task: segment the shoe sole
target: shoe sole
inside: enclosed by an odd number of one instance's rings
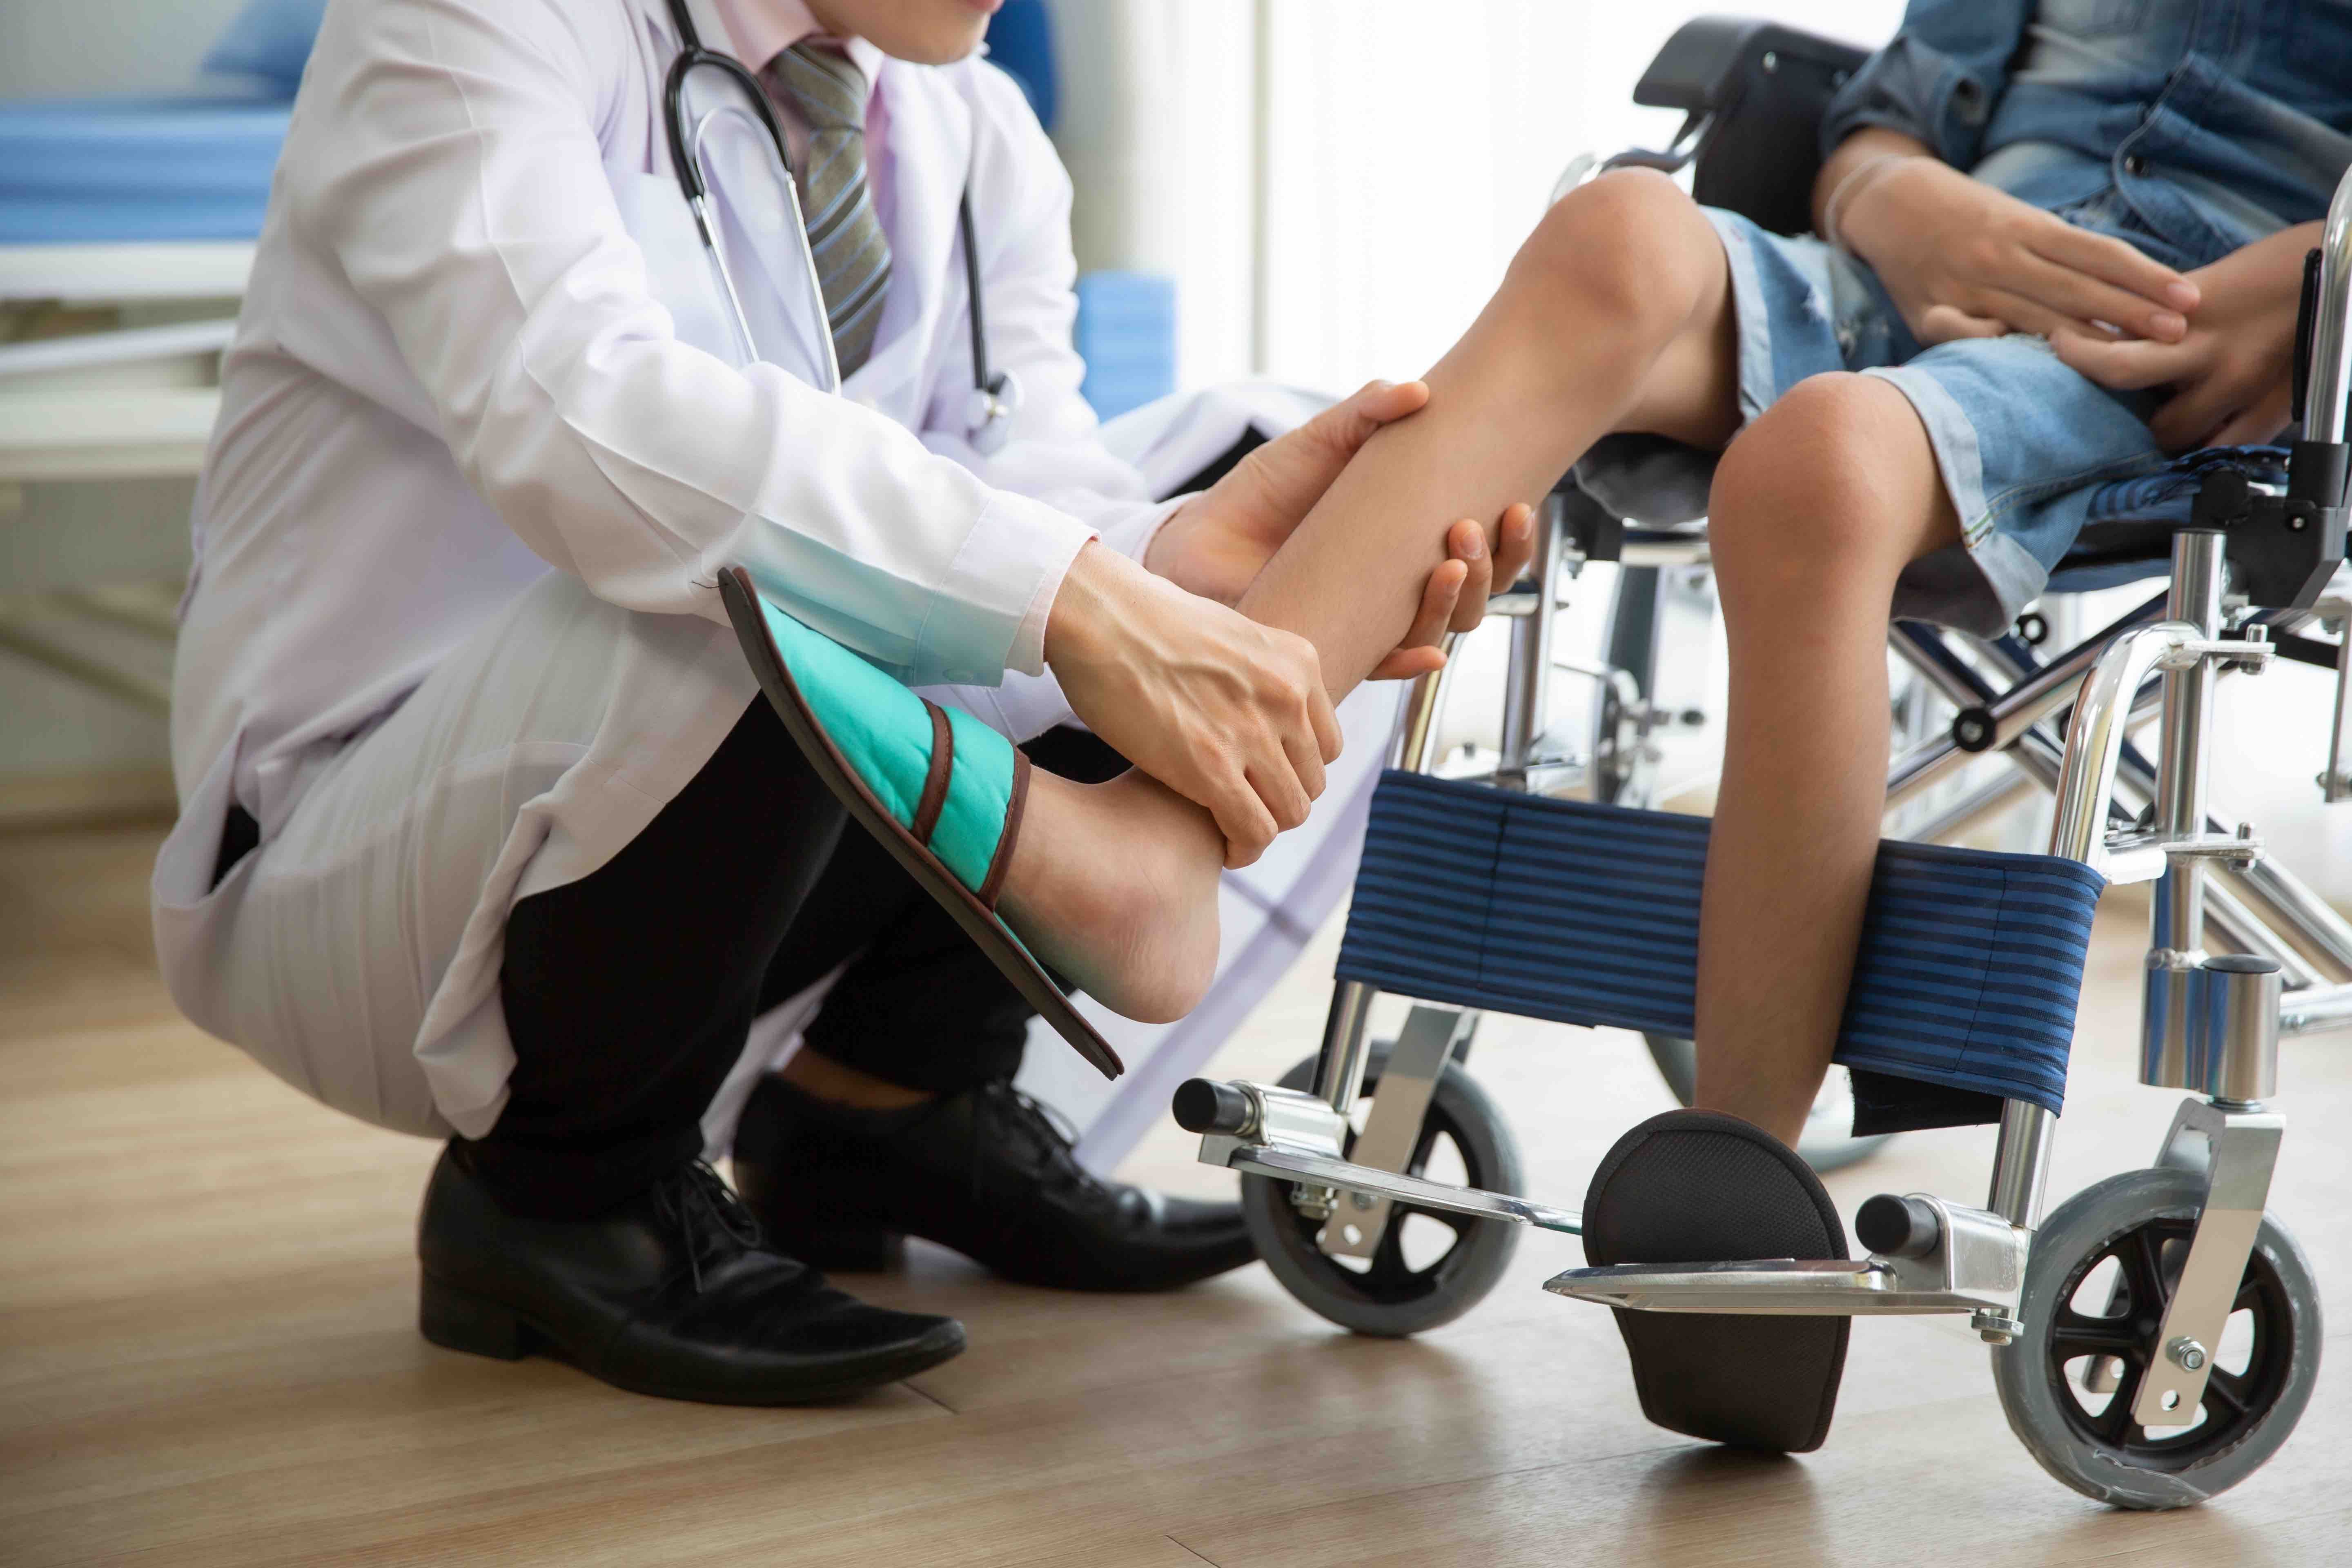
[[[426,1275],[420,1292],[419,1330],[427,1341],[445,1349],[503,1361],[519,1361],[538,1352],[576,1367],[598,1380],[628,1392],[686,1402],[768,1407],[798,1405],[844,1399],[905,1380],[951,1360],[967,1347],[961,1325],[950,1325],[951,1331],[861,1361],[854,1371],[797,1384],[792,1387],[689,1386],[637,1378],[593,1368],[572,1353],[564,1340],[525,1312]]]
[[[805,1231],[761,1216],[763,1234],[772,1247],[828,1275],[891,1272],[904,1266],[907,1237],[922,1233],[888,1231],[854,1232],[836,1230]],[[1255,1247],[1206,1263],[1190,1263],[1169,1273],[1139,1276],[1106,1275],[1081,1279],[1010,1266],[980,1255],[947,1239],[925,1236],[921,1238],[951,1251],[1011,1283],[1087,1294],[1151,1294],[1183,1289],[1257,1261]]]
[[[857,822],[877,839],[959,924],[1036,1011],[1091,1065],[1114,1080],[1126,1070],[1117,1052],[1072,1005],[1062,990],[992,911],[877,801],[816,720],[763,623],[755,589],[744,569],[733,566],[719,573],[721,595],[744,653],[770,702],[810,764]]]

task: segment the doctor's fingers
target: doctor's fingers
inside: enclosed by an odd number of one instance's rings
[[[1375,379],[1347,398],[1317,414],[1295,433],[1312,455],[1326,485],[1348,464],[1369,438],[1383,426],[1419,411],[1428,401],[1427,384],[1418,381],[1396,383]]]
[[[1449,538],[1454,558],[1463,562],[1468,572],[1448,623],[1451,630],[1463,633],[1475,629],[1486,613],[1487,600],[1494,593],[1511,589],[1527,571],[1534,554],[1534,510],[1526,503],[1514,503],[1497,521],[1493,552],[1487,552],[1485,531],[1469,519],[1456,523]]]
[[[1420,380],[1401,383],[1375,380],[1309,421],[1309,426],[1343,454],[1349,455],[1382,426],[1419,411],[1427,402],[1430,389]]]

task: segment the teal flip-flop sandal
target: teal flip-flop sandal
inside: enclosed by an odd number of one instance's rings
[[[807,761],[859,824],[876,837],[948,911],[1045,1020],[1083,1057],[1110,1079],[1123,1074],[1123,1063],[995,910],[996,900],[1020,825],[1032,764],[1010,742],[975,719],[931,703],[853,653],[761,599],[741,567],[720,573],[721,595],[741,646],[767,697]]]

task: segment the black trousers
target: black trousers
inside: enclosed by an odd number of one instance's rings
[[[512,1209],[543,1215],[592,1214],[625,1200],[700,1153],[699,1118],[741,1052],[751,1019],[856,954],[806,1033],[806,1048],[908,1089],[950,1094],[1016,1071],[1031,1009],[945,912],[842,809],[807,766],[765,700],[755,700],[704,768],[630,845],[588,878],[520,900],[509,914],[500,982],[504,1016],[517,1057],[505,1109],[488,1135],[459,1147],[467,1167]]]

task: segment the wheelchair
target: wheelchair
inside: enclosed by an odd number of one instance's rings
[[[2214,703],[2227,678],[2293,658],[2336,673],[2325,798],[2352,798],[2352,646],[2306,635],[2352,615],[2352,571],[2344,570],[2352,406],[2352,175],[2346,176],[2306,271],[2293,446],[2203,453],[2104,497],[2053,592],[2164,576],[2163,591],[2076,646],[2045,657],[2032,625],[1995,639],[1896,622],[1890,653],[1952,716],[1937,729],[1914,720],[1888,774],[1888,808],[1910,841],[1885,843],[1836,1059],[1852,1072],[1858,1131],[1998,1121],[1990,1189],[1981,1207],[1932,1194],[1879,1194],[1853,1216],[1863,1258],[1568,1268],[1547,1289],[1619,1309],[1725,1314],[1963,1314],[1991,1349],[1995,1385],[2012,1430],[2051,1476],[2091,1498],[2132,1508],[2170,1508],[2215,1495],[2257,1469],[2294,1430],[2317,1373],[2321,1305],[2304,1253],[2264,1208],[2284,1122],[2272,1107],[2279,1040],[2352,1024],[2352,926],[2207,799]],[[1439,778],[1438,723],[1452,665],[1411,691],[1374,805],[1320,1050],[1274,1084],[1191,1079],[1172,1105],[1206,1163],[1239,1171],[1251,1228],[1274,1275],[1311,1310],[1359,1333],[1407,1336],[1459,1317],[1496,1287],[1525,1229],[1580,1235],[1580,1215],[1520,1195],[1520,1157],[1504,1115],[1465,1070],[1481,1010],[1643,1030],[1673,1079],[1666,1047],[1686,1037],[1705,819],[1650,811],[1657,628],[1674,583],[1704,570],[1705,535],[1615,517],[1566,481],[1549,500],[1532,574],[1492,606],[1512,619],[1499,756],[1478,778]],[[1670,148],[1572,164],[1563,184],[1621,163],[1691,172],[1695,195],[1785,233],[1808,228],[1818,120],[1864,52],[1773,24],[1706,17],[1674,36],[1635,89],[1636,101],[1686,112]],[[2045,1213],[2044,1197],[2093,903],[2108,884],[2154,880],[2139,1079],[2188,1092],[2148,1167],[2108,1177]],[[1979,934],[1973,984],[1998,1004],[1956,1024],[1910,950],[1958,910]],[[1556,659],[1552,626],[1584,566],[1618,563],[1606,664]],[[2054,798],[2046,857],[1942,847],[2036,784]],[[1546,732],[1550,681],[1566,672],[1595,685],[1590,754],[1571,761]],[[1406,1216],[1429,1215],[1452,1233],[1440,1258],[1414,1267],[1400,1242]],[[1383,993],[1413,1004],[1392,1042],[1367,1039],[1369,1007]],[[1441,1143],[1459,1155],[1459,1184],[1426,1174]],[[1573,774],[1591,803],[1546,793]],[[2133,735],[2158,724],[2152,758]],[[2224,1366],[2225,1331],[2245,1361]]]

